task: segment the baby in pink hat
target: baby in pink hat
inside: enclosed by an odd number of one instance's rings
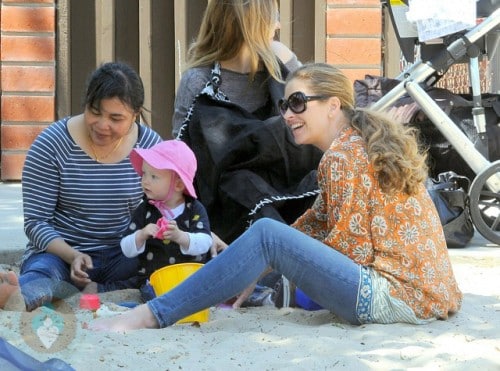
[[[187,262],[205,263],[212,243],[209,221],[205,207],[198,201],[193,182],[197,166],[195,155],[184,142],[177,140],[166,140],[148,149],[133,149],[130,155],[131,164],[140,176],[144,193],[143,201],[134,212],[129,227],[130,234],[122,238],[121,247],[124,254],[131,258],[139,257],[139,269],[137,277],[121,282],[122,286],[116,288],[140,288],[145,300],[152,298],[154,294],[148,280],[153,271],[168,265]]]

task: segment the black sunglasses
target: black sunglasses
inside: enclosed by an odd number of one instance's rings
[[[313,100],[319,100],[329,98],[328,96],[307,96],[301,91],[292,93],[287,100],[283,98],[279,100],[278,105],[281,115],[285,115],[287,110],[289,109],[293,112],[297,114],[304,112],[307,108],[306,103]]]

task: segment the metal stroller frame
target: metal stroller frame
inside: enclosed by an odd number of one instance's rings
[[[495,4],[496,9],[480,23],[452,42],[447,47],[431,57],[426,61],[419,59],[397,77],[400,83],[370,107],[379,111],[387,109],[405,94],[410,95],[448,141],[476,174],[469,189],[470,207],[472,221],[477,230],[487,239],[500,246],[500,160],[492,163],[488,160],[488,145],[486,133],[486,121],[481,99],[479,68],[480,45],[488,38],[497,46],[500,39],[500,8]],[[470,82],[473,100],[472,115],[479,139],[474,143],[467,137],[427,93],[422,86],[428,87],[434,83],[436,74],[444,74],[453,64],[461,62],[464,58],[469,59],[469,66]],[[390,10],[394,26],[397,31],[391,8]],[[389,0],[385,3],[390,7]]]

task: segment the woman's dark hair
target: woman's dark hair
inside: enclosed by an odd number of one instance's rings
[[[103,64],[90,75],[87,81],[84,99],[83,100],[83,106],[99,110],[101,99],[117,98],[132,108],[135,113],[141,113],[143,108],[144,100],[144,88],[141,78],[135,70],[127,64],[122,62],[109,62]]]

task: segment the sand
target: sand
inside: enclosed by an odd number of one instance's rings
[[[78,295],[61,303],[59,315],[64,321],[54,323],[65,330],[44,337],[45,345],[38,340],[34,329],[47,314],[40,311],[29,314],[13,310],[0,311],[1,334],[8,342],[41,361],[56,358],[64,360],[77,370],[226,370],[312,370],[335,369],[360,370],[396,370],[411,369],[440,370],[500,370],[500,248],[496,247],[471,248],[450,251],[456,277],[465,296],[462,310],[447,321],[436,321],[428,325],[418,326],[405,324],[352,326],[344,323],[325,310],[309,311],[294,308],[278,309],[271,307],[247,308],[236,310],[224,308],[210,308],[210,321],[198,325],[182,324],[159,330],[139,330],[124,334],[93,332],[82,328],[81,323],[92,320],[93,312],[78,309]],[[138,300],[138,295],[135,289],[101,295],[101,300],[114,316],[118,310],[128,310],[112,304]]]

